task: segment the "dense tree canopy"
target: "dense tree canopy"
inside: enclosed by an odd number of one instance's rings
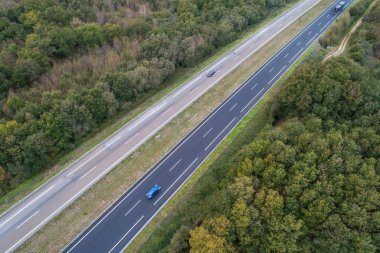
[[[376,6],[369,14],[349,45],[349,55],[323,63],[310,62],[299,67],[284,85],[272,105],[273,124],[265,128],[252,140],[232,156],[206,174],[191,193],[178,207],[142,248],[143,252],[159,251],[166,252],[348,252],[379,252],[380,248],[380,83],[379,75],[380,59],[378,52],[378,30],[380,19],[380,5]],[[356,50],[358,45],[367,45],[364,50]]]
[[[378,125],[380,113],[379,81],[368,77],[368,72],[347,60],[331,61],[326,65],[309,65],[302,68],[284,87],[275,108],[278,124],[275,128],[264,131],[250,144],[242,149],[237,155],[237,159],[227,175],[227,191],[218,191],[214,194],[227,194],[229,209],[213,215],[220,215],[230,225],[222,237],[211,230],[208,225],[214,218],[206,219],[201,226],[190,230],[189,246],[192,252],[198,252],[197,247],[212,247],[210,252],[218,252],[222,245],[228,245],[239,252],[377,252],[380,247],[380,163],[380,129]]]
[[[5,96],[9,88],[17,88],[29,86],[35,81],[37,81],[41,74],[48,70],[49,66],[53,64],[53,60],[72,55],[80,48],[94,47],[96,45],[100,45],[107,41],[111,41],[115,37],[121,35],[119,26],[110,24],[102,26],[95,23],[87,23],[79,24],[74,27],[70,24],[74,14],[72,10],[63,6],[59,2],[44,0],[24,0],[18,7],[8,10],[0,16],[0,47],[2,51],[0,55],[0,65],[7,74],[2,77],[7,80],[0,84],[1,96]],[[8,53],[13,52],[13,59],[9,62]]]
[[[0,14],[0,99],[1,103],[0,122],[0,157],[1,175],[5,174],[0,181],[0,196],[20,182],[50,165],[62,154],[72,149],[87,135],[122,109],[131,107],[142,99],[163,87],[163,83],[179,68],[192,66],[210,54],[216,49],[237,38],[240,32],[263,19],[270,13],[289,2],[288,0],[267,1],[263,0],[214,1],[182,0],[177,1],[165,0],[144,1],[68,0],[21,0],[8,5]],[[95,51],[105,56],[93,59],[91,53]]]
[[[332,46],[336,46],[352,27],[353,24],[366,12],[368,8],[374,1],[372,0],[362,0],[356,1],[350,7],[349,11],[344,12],[339,19],[334,22],[324,34],[323,34],[319,40],[321,46],[325,47]]]

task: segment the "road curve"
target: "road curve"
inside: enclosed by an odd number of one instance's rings
[[[88,253],[118,252],[122,251],[169,200],[212,152],[218,145],[273,86],[276,82],[293,64],[339,15],[333,15],[333,6],[331,6],[275,55],[199,125],[129,190],[92,224],[63,250],[66,253]],[[155,184],[161,185],[161,191],[152,199],[147,199],[144,194]]]
[[[181,112],[243,62],[255,52],[320,1],[321,0],[304,0],[284,14],[264,27],[196,75],[190,80],[155,104],[130,123],[126,125],[95,147],[56,176],[30,194],[16,205],[0,216],[0,252],[10,252],[14,250],[49,221],[53,218],[111,170]],[[211,69],[216,70],[216,74],[210,78],[206,77],[206,73]],[[144,217],[140,222],[145,222]]]

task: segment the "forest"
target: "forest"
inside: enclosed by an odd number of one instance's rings
[[[126,113],[150,94],[163,88],[166,81],[179,69],[193,66],[209,56],[219,48],[236,39],[243,31],[267,17],[267,15],[292,1],[289,0],[152,0],[110,1],[104,0],[5,0],[0,3],[0,182],[0,197],[5,194],[22,182],[34,175],[53,166],[58,159],[79,145],[85,138],[101,128],[103,124],[119,113]]]
[[[379,252],[380,248],[380,58],[380,3],[364,18],[364,22],[353,36],[344,56],[321,64],[315,58],[301,65],[282,86],[270,108],[272,122],[244,145],[237,147],[238,151],[205,174],[190,193],[185,197],[141,248],[141,252],[291,252]]]
[[[372,0],[358,0],[350,6],[349,10],[343,13],[339,18],[339,19],[334,22],[324,34],[320,37],[319,42],[322,47],[326,47],[337,46],[343,38],[352,27],[355,22],[366,12],[369,7],[374,1]]]

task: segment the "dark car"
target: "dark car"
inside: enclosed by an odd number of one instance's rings
[[[342,1],[338,3],[334,8],[333,13],[336,14],[343,9],[343,8],[346,4],[346,2]]]
[[[157,184],[153,186],[146,194],[147,198],[150,199],[154,197],[159,191],[161,189],[160,185]]]
[[[216,72],[215,70],[211,70],[207,73],[207,77],[209,77],[213,76]]]

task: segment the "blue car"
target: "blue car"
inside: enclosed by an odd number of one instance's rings
[[[146,194],[147,198],[150,199],[156,195],[159,191],[161,189],[160,185],[157,184],[153,186]]]

